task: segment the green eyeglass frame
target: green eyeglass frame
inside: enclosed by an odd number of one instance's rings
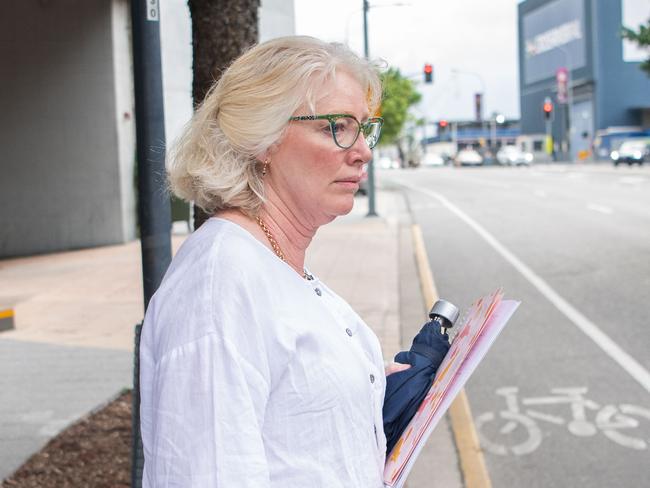
[[[290,117],[289,121],[326,120],[329,122],[329,127],[334,141],[337,146],[343,149],[347,149],[353,146],[357,140],[360,133],[362,133],[365,141],[370,149],[374,148],[378,143],[383,123],[382,117],[374,117],[370,118],[364,123],[359,122],[353,115],[347,114],[324,114],[322,115],[307,115]],[[341,133],[337,126],[342,120],[347,121],[354,121],[356,124],[356,132],[353,128],[352,132]]]

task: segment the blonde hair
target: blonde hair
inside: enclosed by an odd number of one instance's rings
[[[182,199],[192,201],[210,215],[222,209],[237,208],[252,216],[257,215],[264,198],[260,156],[281,139],[289,119],[300,106],[307,105],[313,114],[316,95],[321,87],[336,75],[337,70],[342,70],[357,80],[368,95],[368,107],[371,114],[377,110],[381,97],[381,86],[376,65],[359,57],[342,44],[325,42],[308,36],[293,36],[274,39],[254,46],[235,60],[211,89],[168,155],[168,178],[172,191]]]

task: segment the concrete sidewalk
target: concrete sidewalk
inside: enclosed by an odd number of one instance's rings
[[[0,305],[14,307],[16,330],[0,333],[0,475],[0,480],[9,475],[51,438],[71,423],[109,400],[132,383],[133,327],[143,316],[140,253],[139,242],[122,245],[0,261]],[[401,194],[382,190],[377,196],[379,218],[366,218],[367,200],[360,196],[352,213],[320,229],[307,257],[307,266],[350,303],[379,336],[386,361],[390,360],[398,351],[409,347],[411,339],[427,318],[419,285],[411,238],[410,220]],[[446,418],[438,427],[419,459],[409,479],[408,488],[439,486],[452,488],[462,486],[457,455]],[[174,249],[181,244],[184,236],[174,236]]]

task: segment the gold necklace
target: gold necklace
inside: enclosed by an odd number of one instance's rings
[[[266,236],[275,254],[283,261],[288,263],[283,252],[280,247],[276,240],[269,229],[261,218],[257,215],[256,220]],[[303,278],[308,279],[314,279],[307,272],[307,271],[303,269]]]
[[[279,245],[268,228],[264,222],[258,215],[256,218],[257,222],[262,229],[266,236],[272,248],[275,253],[281,260],[286,262],[286,259]]]

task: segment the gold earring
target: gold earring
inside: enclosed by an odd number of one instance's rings
[[[269,162],[268,158],[264,160],[263,164],[262,173],[262,177],[266,176],[267,172],[267,167],[268,169]]]

